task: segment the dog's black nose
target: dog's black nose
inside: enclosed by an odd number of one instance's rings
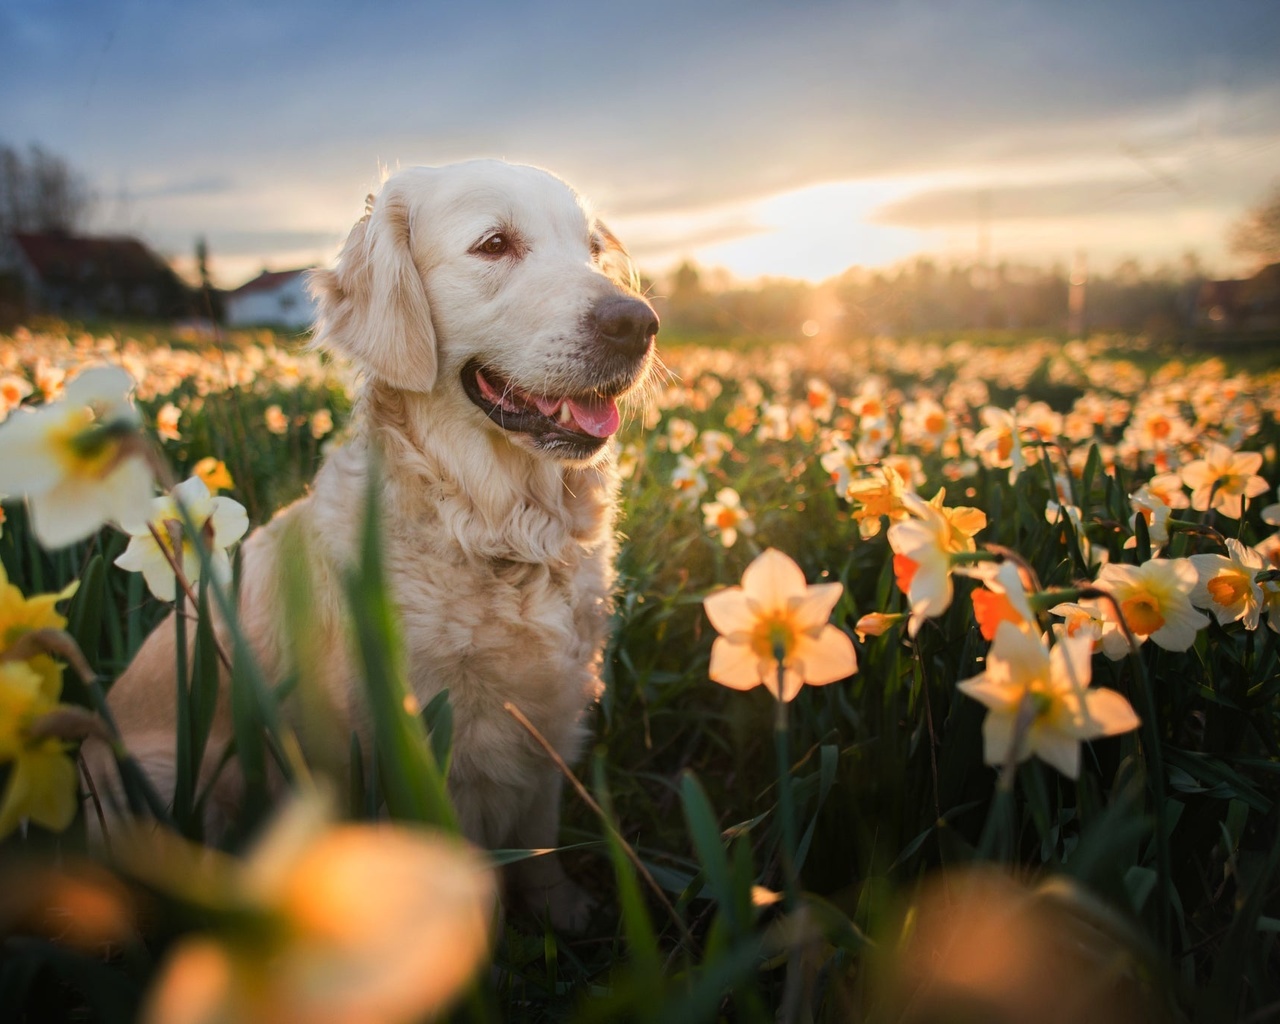
[[[633,358],[638,358],[646,352],[659,328],[659,319],[650,305],[642,300],[618,296],[603,300],[596,305],[591,314],[592,323],[598,339],[616,351]]]

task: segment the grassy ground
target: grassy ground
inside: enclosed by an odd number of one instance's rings
[[[872,481],[890,463],[919,495],[986,515],[974,546],[1019,558],[1034,598],[1098,579],[1103,566],[1226,552],[1226,537],[1259,548],[1268,568],[1278,565],[1261,512],[1276,494],[1280,374],[1157,353],[1134,340],[948,340],[667,347],[671,373],[647,409],[634,411],[621,439],[626,478],[616,620],[593,753],[576,769],[597,807],[570,791],[565,804],[564,857],[601,905],[587,936],[558,935],[529,918],[508,918],[492,952],[496,972],[453,1011],[461,1018],[521,1020],[1270,1020],[1280,996],[1276,782],[1280,767],[1280,604],[1257,626],[1207,619],[1184,651],[1149,640],[1130,658],[1091,657],[1092,683],[1124,696],[1143,721],[1139,729],[1084,745],[1078,779],[1034,757],[1016,767],[984,763],[984,706],[956,688],[997,661],[974,618],[976,580],[953,576],[954,599],[910,638],[903,620],[856,640],[857,674],[798,694],[779,730],[777,701],[761,686],[740,693],[708,679],[713,630],[701,605],[771,546],[795,559],[809,582],[843,585],[830,621],[850,637],[864,614],[910,612],[888,536],[901,502],[883,520],[847,481]],[[98,333],[0,337],[1,370],[29,380],[97,358],[123,362],[141,382],[137,400],[148,424],[176,406],[178,437],[158,441],[179,480],[204,456],[223,459],[254,522],[300,493],[351,408],[347,375],[265,334],[227,344],[139,342]],[[114,870],[147,898],[150,913],[110,948],[75,951],[10,916],[0,972],[0,1005],[22,1007],[20,1019],[130,1019],[173,949],[201,934],[234,946],[239,932],[211,909],[196,914],[165,884]],[[111,563],[125,542],[113,531],[58,553],[39,550],[11,501],[0,550],[9,580],[30,596],[83,580],[67,615],[90,663],[108,686],[164,607]],[[1160,543],[1128,500],[1144,481],[1191,465],[1215,442],[1261,455],[1267,489],[1238,519],[1220,510],[1175,509],[1182,526]],[[380,745],[388,767],[379,778],[343,778],[346,816],[442,820],[422,779],[448,744],[448,709],[429,708],[430,740],[389,702]],[[243,736],[268,736],[265,758],[289,747],[270,692],[249,680]],[[60,836],[36,827],[5,840],[5,853],[71,858],[82,843],[77,824]],[[727,487],[747,516],[733,544],[705,509]],[[395,696],[395,666],[366,662],[371,693]],[[380,591],[373,557],[355,602],[376,608]],[[987,409],[1015,412],[1018,424],[1002,443]],[[68,671],[65,700],[93,702]],[[1058,621],[1039,602],[1035,634]],[[194,812],[173,809],[176,827],[191,831]],[[931,432],[923,415],[932,401],[942,417]]]

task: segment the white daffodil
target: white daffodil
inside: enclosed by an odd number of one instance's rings
[[[1092,642],[1084,636],[1061,638],[1050,652],[1039,638],[1009,622],[1001,622],[987,657],[985,671],[958,684],[958,689],[989,708],[983,725],[985,762],[998,767],[1012,760],[1021,762],[1034,755],[1074,780],[1079,775],[1081,742],[1134,730],[1141,722],[1128,701],[1117,691],[1090,686]]]
[[[705,613],[719,634],[712,646],[709,674],[713,680],[731,688],[746,690],[762,684],[781,701],[790,701],[804,685],[824,685],[852,675],[858,668],[851,638],[827,621],[844,588],[839,582],[808,586],[800,567],[788,556],[770,547],[745,569],[741,585],[718,591],[704,599]]]
[[[174,569],[168,557],[177,550],[174,537],[180,538],[180,556],[176,558],[189,582],[194,583],[200,578],[201,561],[195,540],[185,526],[179,506],[185,509],[195,527],[199,541],[207,546],[215,578],[223,583],[230,582],[231,568],[226,549],[244,535],[248,526],[247,512],[239,503],[224,496],[213,496],[201,477],[192,477],[176,486],[170,494],[153,499],[147,521],[128,530],[132,537],[124,553],[114,563],[125,570],[141,572],[151,592],[162,601],[173,601],[176,593]]]
[[[139,416],[127,397],[134,384],[130,375],[120,367],[104,366],[87,369],[66,386],[61,400],[27,411],[17,410],[0,427],[0,482],[8,494],[26,496],[36,539],[47,548],[57,548],[88,537],[106,523],[114,522],[126,529],[142,525],[153,490],[153,477],[139,440]]]
[[[1199,630],[1208,624],[1209,619],[1192,607],[1191,595],[1198,581],[1197,570],[1187,558],[1177,559],[1152,559],[1139,566],[1114,563],[1104,566],[1096,581],[1096,586],[1110,594],[1116,604],[1104,600],[1100,606],[1107,621],[1101,641],[1104,653],[1113,660],[1118,660],[1129,654],[1129,645],[1119,623],[1116,607],[1139,645],[1149,638],[1160,647],[1173,651],[1184,651],[1191,647]]]
[[[1269,567],[1261,554],[1232,538],[1226,540],[1229,556],[1203,554],[1190,556],[1190,561],[1198,575],[1198,581],[1191,594],[1192,603],[1211,612],[1221,624],[1239,620],[1249,629],[1256,629],[1266,600],[1262,589],[1255,578]]]

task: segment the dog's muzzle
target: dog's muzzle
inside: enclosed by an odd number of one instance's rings
[[[461,381],[465,394],[488,418],[506,431],[529,435],[537,446],[557,456],[577,460],[594,456],[621,426],[617,400],[635,387],[648,370],[659,322],[652,308],[642,300],[619,296],[600,301],[588,312],[584,326],[592,342],[582,362],[582,385],[559,393],[541,393],[522,386],[498,369],[473,358],[461,370]]]

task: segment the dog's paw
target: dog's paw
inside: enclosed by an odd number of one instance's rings
[[[586,930],[596,910],[596,903],[586,890],[569,879],[565,877],[536,892],[528,894],[532,905],[545,913],[555,930],[567,934],[581,934]]]

